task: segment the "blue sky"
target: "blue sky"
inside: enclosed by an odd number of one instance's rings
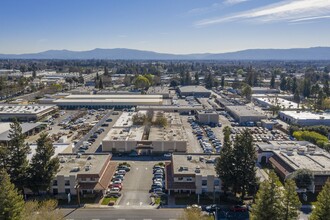
[[[38,52],[53,49],[86,50],[97,48],[128,48],[180,54],[208,52],[217,53],[254,48],[287,48],[321,46],[330,46],[330,0],[205,0],[0,0],[0,53],[21,53]]]

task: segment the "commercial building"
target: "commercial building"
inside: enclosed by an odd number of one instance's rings
[[[44,117],[52,114],[58,109],[57,106],[53,105],[25,105],[5,104],[0,104],[0,120],[3,121],[11,121],[15,118],[20,121],[24,121],[27,122],[32,121],[36,121]]]
[[[200,110],[202,111],[197,111],[196,115],[196,119],[199,123],[206,124],[216,124],[216,126],[219,122],[219,115],[216,111],[208,110]]]
[[[40,132],[44,127],[45,126],[39,123],[21,123],[20,125],[22,129],[22,134],[24,134],[26,136],[34,135],[36,133]],[[0,124],[0,143],[6,143],[9,141],[10,141],[9,135],[10,131],[10,124],[12,123],[7,122],[3,122],[1,123]]]
[[[296,124],[301,126],[305,126],[322,125],[330,126],[330,114],[328,113],[316,113],[308,111],[280,111],[279,113],[279,117],[285,122],[291,124]]]
[[[135,107],[139,105],[154,105],[158,106],[163,104],[163,99],[161,95],[70,95],[61,99],[55,100],[53,103],[64,109],[88,108],[126,108]]]
[[[171,90],[170,92],[169,87],[165,86],[157,86],[153,87],[150,87],[147,92],[147,94],[152,95],[162,95],[164,99],[165,98],[170,98],[171,94]]]
[[[166,188],[169,194],[173,192],[180,193],[190,193],[201,194],[206,193],[221,192],[221,180],[217,177],[215,169],[215,160],[219,157],[214,155],[210,156],[206,156],[205,154],[176,154],[176,153],[172,155],[171,163],[167,164],[166,169]]]
[[[60,154],[58,155],[60,162],[60,170],[56,175],[52,183],[51,188],[51,192],[55,195],[67,197],[67,194],[76,195],[78,190],[82,195],[87,194],[101,193],[104,194],[110,184],[111,179],[114,173],[116,168],[116,164],[110,161],[112,155],[106,154]]]
[[[142,111],[146,110],[157,111],[172,112],[176,112],[184,114],[195,114],[197,111],[202,110],[203,110],[203,106],[201,105],[167,105],[151,106],[147,106],[143,105],[145,106],[137,106],[137,108],[135,108],[139,111],[142,110]]]
[[[179,88],[179,93],[181,97],[193,96],[196,97],[210,97],[211,93],[211,91],[202,86],[183,86]]]
[[[247,123],[254,122],[254,123],[266,118],[266,116],[250,107],[245,105],[236,105],[234,106],[227,106],[226,105],[225,110],[229,112],[229,113],[239,124],[243,125]]]
[[[155,112],[154,115],[162,114],[157,117],[163,117],[167,119],[167,126],[164,127],[152,125],[151,127],[142,125],[133,125],[132,119],[134,115],[139,113],[128,113],[124,112],[102,142],[102,151],[113,152],[113,153],[120,152],[127,152],[136,151],[139,155],[163,153],[164,152],[186,152],[187,146],[187,140],[185,131],[178,113],[159,112]]]
[[[314,181],[308,189],[312,192],[319,192],[322,188],[325,183],[330,176],[330,154],[321,149],[314,145],[306,141],[271,141],[268,143],[257,143],[258,151],[258,162],[263,163],[269,163],[273,166],[275,170],[280,176],[284,180],[289,177],[296,171],[302,169],[307,169],[312,172],[314,177]]]
[[[296,110],[301,108],[301,106],[299,106],[299,104],[292,101],[288,101],[288,100],[276,97],[266,97],[262,98],[256,98],[254,99],[256,102],[264,107],[270,108],[268,107],[274,107],[278,106],[282,109],[287,111],[292,110]]]
[[[251,88],[252,90],[252,94],[277,94],[281,92],[277,89],[272,89],[265,87],[253,87]]]

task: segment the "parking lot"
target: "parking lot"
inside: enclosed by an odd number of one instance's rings
[[[189,116],[184,115],[180,115],[180,116],[182,120],[183,126],[186,132],[187,136],[187,153],[202,153],[203,151],[203,150],[200,146],[197,140],[195,134],[194,136],[192,128],[191,126],[189,122],[188,123],[188,118]]]
[[[123,182],[122,195],[119,199],[118,205],[123,206],[131,207],[138,206],[138,207],[145,206],[150,206],[151,202],[150,195],[149,191],[152,184],[153,172],[153,167],[156,162],[154,161],[127,161],[131,166],[131,170],[126,174]],[[118,161],[119,163],[122,161]]]

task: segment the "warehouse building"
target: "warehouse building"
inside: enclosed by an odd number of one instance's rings
[[[72,195],[77,195],[78,190],[82,195],[87,194],[94,194],[99,193],[104,194],[108,188],[112,177],[115,172],[116,168],[116,164],[110,161],[112,155],[99,153],[97,154],[60,154],[58,155],[60,162],[60,169],[53,180],[50,191],[51,189],[52,194],[62,197],[66,198],[69,193]]]
[[[103,108],[107,109],[112,108],[128,108],[135,107],[139,105],[154,105],[158,106],[163,104],[163,99],[161,95],[69,95],[64,98],[56,100],[53,103],[64,109],[69,109],[86,108],[90,109],[95,108]]]
[[[307,112],[301,111],[280,111],[279,113],[279,117],[285,122],[291,124],[296,124],[302,126],[306,126],[323,125],[330,126],[330,114],[328,113],[317,113],[306,111]]]
[[[209,124],[217,125],[219,122],[219,115],[216,111],[208,110],[200,110],[202,111],[197,111],[196,116],[196,120],[200,123],[205,124]]]
[[[27,136],[33,135],[41,131],[44,127],[45,126],[39,123],[21,123],[20,125],[22,129],[22,135],[23,133],[26,137]],[[11,127],[10,129],[10,127],[11,123],[7,122],[4,122],[0,123],[0,143],[4,143],[6,144],[11,140],[9,137]]]
[[[274,107],[278,106],[282,109],[287,111],[292,110],[296,110],[301,108],[301,106],[299,106],[299,104],[292,101],[288,101],[288,100],[276,97],[266,97],[262,98],[256,98],[254,99],[256,102],[264,107],[270,108],[268,107]]]
[[[113,127],[102,141],[102,151],[117,153],[128,153],[134,151],[139,155],[159,154],[165,152],[186,152],[187,148],[187,140],[185,131],[180,117],[178,113],[175,113],[161,112],[167,120],[167,126],[165,127],[156,126],[152,125],[151,127],[142,125],[133,125],[132,120],[133,115],[138,113],[126,113],[124,112]]]
[[[320,192],[327,179],[330,178],[330,154],[321,149],[314,145],[306,141],[271,141],[268,143],[257,143],[258,151],[258,162],[263,163],[267,163],[271,164],[279,175],[284,180],[289,177],[296,171],[302,169],[306,169],[312,172],[314,180],[308,190],[312,192]]]
[[[54,105],[26,105],[4,104],[0,104],[0,120],[3,121],[11,121],[15,118],[20,121],[28,122],[32,121],[36,121],[42,118],[52,114],[57,111],[58,107]]]
[[[176,153],[172,155],[171,163],[167,164],[166,169],[166,189],[168,190],[168,194],[175,193],[190,193],[197,194],[210,193],[221,192],[221,182],[216,173],[215,168],[215,162],[218,157],[214,155],[210,156],[206,156],[205,154],[178,154]]]
[[[252,90],[252,94],[277,94],[281,92],[277,89],[271,89],[267,87],[253,87],[251,88]]]
[[[179,88],[179,93],[181,97],[193,96],[196,97],[206,97],[206,98],[210,97],[211,93],[211,91],[202,86],[183,86]]]
[[[248,106],[244,105],[239,106],[235,105],[237,106],[227,106],[226,105],[225,110],[229,112],[229,113],[239,124],[243,125],[253,122],[253,123],[258,122],[263,119],[264,119],[268,118],[263,114],[259,112]]]

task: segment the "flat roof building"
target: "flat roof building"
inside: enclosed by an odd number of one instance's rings
[[[211,93],[211,91],[207,89],[203,86],[199,86],[195,85],[197,86],[183,86],[179,88],[179,92],[180,96],[184,97],[188,96],[201,97],[210,97]]]
[[[27,105],[5,104],[0,104],[0,120],[3,121],[10,121],[14,119],[15,118],[20,121],[36,121],[44,117],[53,113],[58,109],[56,105]]]
[[[231,114],[237,122],[243,125],[248,122],[257,122],[263,119],[267,119],[266,115],[263,114],[248,106],[244,105],[239,105],[241,106],[235,105],[237,106],[227,106],[226,105],[225,110],[229,112],[230,116]]]
[[[301,108],[301,106],[297,105],[299,104],[292,101],[289,101],[285,99],[274,97],[264,97],[262,98],[255,98],[254,100],[261,105],[265,107],[273,107],[278,106],[282,109],[287,111],[292,110],[302,109]]]
[[[171,192],[188,193],[194,193],[198,194],[216,192],[221,192],[221,182],[216,173],[215,168],[215,161],[220,156],[216,155],[209,156],[204,154],[182,154],[174,153],[172,156],[171,163],[166,166],[166,188],[170,194]]]
[[[252,88],[252,93],[255,94],[277,94],[281,92],[277,89],[271,89],[267,87],[252,87],[251,90]]]
[[[56,100],[52,103],[59,105],[57,106],[68,109],[83,108],[126,108],[135,107],[139,105],[148,105],[146,106],[153,105],[157,106],[163,104],[163,99],[161,95],[70,95],[60,99]]]
[[[166,127],[152,125],[151,127],[142,125],[133,125],[132,119],[133,115],[137,115],[139,113],[122,114],[114,126],[109,132],[102,142],[102,151],[109,151],[114,153],[119,152],[127,152],[136,151],[140,155],[167,152],[186,152],[187,146],[187,140],[185,131],[178,113],[160,112],[154,112],[154,117],[163,117],[167,119],[167,123]],[[160,113],[162,116],[155,116]]]
[[[32,135],[41,130],[43,125],[39,123],[21,123],[20,125],[22,129],[22,133],[26,136]],[[6,122],[1,122],[0,125],[0,142],[5,143],[6,143],[9,141],[10,141],[9,135],[10,131],[10,124],[12,123]]]
[[[270,163],[274,167],[276,171],[281,177],[283,179],[289,178],[291,174],[298,170],[302,169],[306,169],[312,172],[314,176],[314,180],[312,184],[309,188],[310,191],[315,192],[319,192],[322,188],[326,181],[330,176],[330,155],[329,153],[306,141],[271,141],[268,143],[257,143],[258,151],[258,161],[261,163]]]
[[[308,111],[280,111],[279,113],[279,117],[285,122],[291,124],[296,124],[302,126],[306,126],[323,125],[330,126],[330,114],[328,113],[316,113]]]
[[[79,191],[83,194],[87,194],[100,193],[104,194],[108,188],[110,184],[111,179],[116,169],[116,164],[110,161],[112,155],[108,154],[97,153],[99,154],[60,154],[58,155],[60,162],[60,169],[56,175],[53,181],[51,186],[51,190],[52,194],[60,196],[64,196],[66,199],[68,192],[72,195],[76,195],[77,191],[75,186],[79,185]]]
[[[216,111],[208,110],[199,110],[201,111],[197,111],[196,115],[196,119],[199,123],[206,124],[213,124],[217,125],[219,122],[219,115]]]

